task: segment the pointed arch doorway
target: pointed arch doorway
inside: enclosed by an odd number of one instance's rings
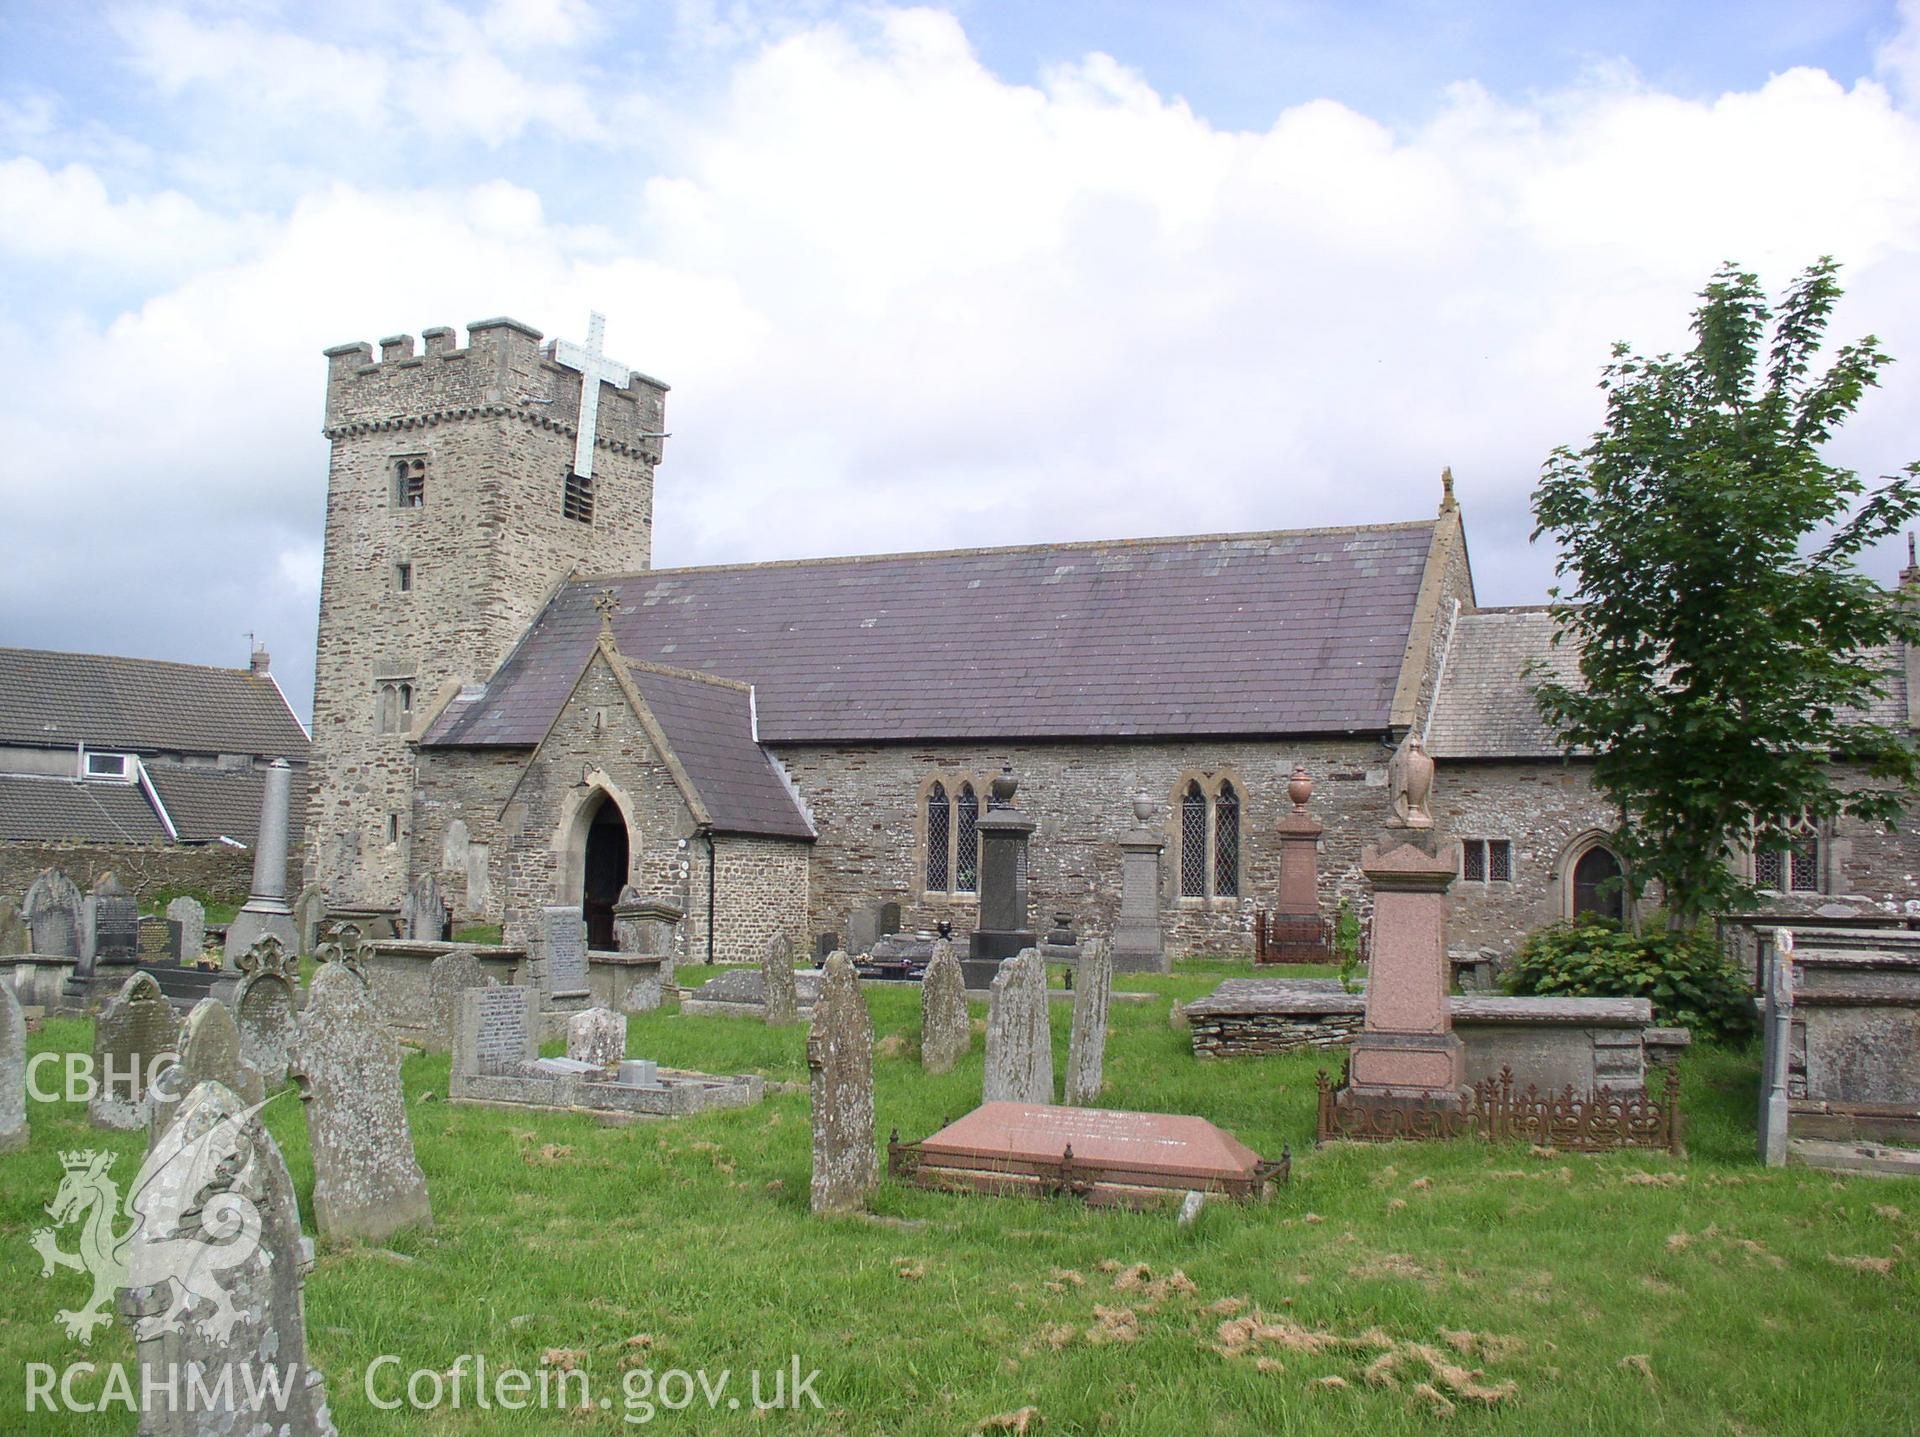
[[[581,877],[582,910],[590,949],[611,950],[615,947],[613,909],[627,881],[630,854],[627,826],[619,805],[603,793],[587,826]]]

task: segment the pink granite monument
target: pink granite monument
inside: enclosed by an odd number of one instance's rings
[[[1275,912],[1285,915],[1319,915],[1319,902],[1317,883],[1317,846],[1323,830],[1322,825],[1307,811],[1306,804],[1312,795],[1312,782],[1304,767],[1296,765],[1289,780],[1287,791],[1295,807],[1275,827],[1280,843],[1280,875]]]
[[[1464,1046],[1452,1030],[1449,1002],[1450,975],[1445,942],[1446,893],[1458,870],[1454,843],[1445,841],[1436,855],[1409,841],[1386,850],[1369,848],[1362,853],[1362,869],[1374,892],[1372,955],[1363,1031],[1353,1047],[1345,1096],[1358,1101],[1401,1100],[1454,1101],[1465,1085]]]

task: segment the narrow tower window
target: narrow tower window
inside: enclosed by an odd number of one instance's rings
[[[569,470],[564,480],[563,514],[567,519],[590,524],[593,518],[594,494],[592,477],[580,475]]]
[[[391,499],[394,508],[423,508],[427,466],[426,455],[397,456],[394,461],[394,484]]]

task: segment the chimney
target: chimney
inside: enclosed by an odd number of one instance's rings
[[[256,645],[252,651],[250,661],[250,671],[254,677],[267,677],[270,671],[270,655],[267,649],[262,645]]]

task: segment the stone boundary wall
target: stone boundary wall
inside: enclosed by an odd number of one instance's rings
[[[0,842],[0,894],[20,901],[39,872],[50,867],[61,868],[84,894],[102,874],[112,870],[133,896],[142,900],[167,889],[186,890],[217,901],[244,903],[251,886],[254,850],[222,844],[145,846],[94,844]],[[297,873],[301,858],[297,845],[289,853],[289,870]]]
[[[1362,1028],[1363,1013],[1356,1011],[1349,1013],[1293,1014],[1271,1013],[1226,1014],[1202,1017],[1189,1015],[1194,1055],[1198,1058],[1222,1058],[1278,1054],[1309,1049],[1341,1049],[1351,1044]]]

